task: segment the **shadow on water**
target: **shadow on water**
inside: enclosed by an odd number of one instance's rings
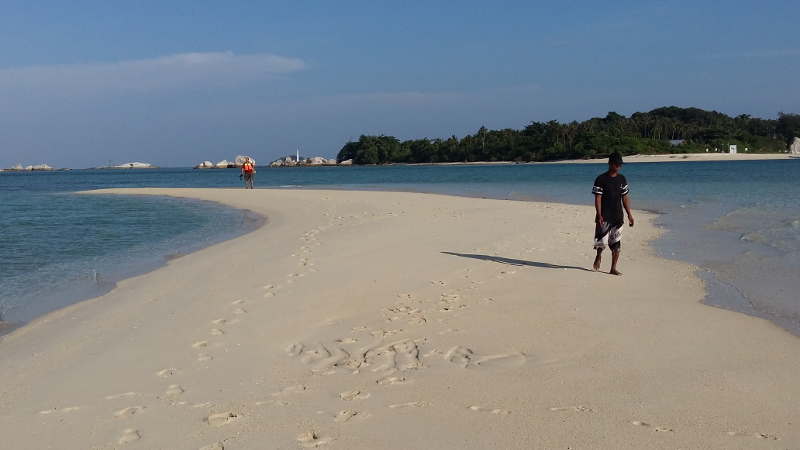
[[[583,267],[573,266],[567,266],[547,263],[513,259],[495,256],[472,254],[465,254],[449,252],[442,252],[443,254],[494,262],[517,266],[527,266],[540,268],[561,269],[568,269],[592,272],[592,270]]]

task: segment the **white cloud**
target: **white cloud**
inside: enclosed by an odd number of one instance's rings
[[[52,94],[72,96],[101,95],[124,93],[156,92],[178,88],[200,89],[235,85],[264,79],[305,69],[306,65],[302,60],[267,54],[238,56],[230,52],[217,53],[186,53],[155,58],[107,63],[81,64],[0,69],[0,93],[25,97],[32,94]]]

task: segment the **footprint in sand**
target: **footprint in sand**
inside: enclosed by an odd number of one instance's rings
[[[275,294],[271,292],[267,292],[264,296],[265,297],[271,297],[275,296]]]
[[[247,313],[247,311],[239,308],[239,309],[234,310],[234,314],[243,314]]]
[[[219,329],[216,328],[211,330],[211,335],[216,336],[220,336],[225,334],[223,330]]]
[[[302,353],[305,346],[301,343],[295,343],[287,348],[286,351],[289,356],[296,356]]]
[[[359,340],[356,338],[345,338],[337,340],[336,341],[336,342],[345,344],[349,344],[357,342]]]
[[[294,385],[296,386],[291,386],[284,388],[281,390],[272,394],[274,396],[279,396],[288,395],[296,393],[301,392],[307,389],[307,386],[303,385]]]
[[[394,377],[389,377],[376,381],[380,385],[399,385],[407,383],[405,377],[401,377],[393,376]]]
[[[275,287],[272,285],[266,285],[262,287],[265,289],[272,289]]]
[[[234,305],[239,305],[244,303],[244,300],[240,300],[242,299],[238,300],[235,301],[231,303]]]
[[[208,424],[213,427],[217,427],[225,425],[237,419],[238,415],[231,412],[225,412],[212,415],[205,419]]]
[[[675,432],[675,430],[663,427],[657,427],[645,422],[639,421],[632,421],[631,423],[634,425],[650,429],[653,431],[658,432]]]
[[[221,318],[210,321],[214,324],[222,324],[226,323],[227,319],[225,318]]]
[[[54,408],[51,410],[47,410],[39,411],[39,414],[45,415],[57,413],[69,413],[77,411],[81,408],[76,406],[74,407],[69,407],[60,409],[56,408]]]
[[[462,347],[453,347],[444,357],[445,360],[463,367],[463,368],[467,368],[473,356],[473,353],[470,349]]]
[[[308,448],[314,448],[327,443],[330,442],[330,438],[321,438],[312,431],[300,435],[297,439],[303,447]]]
[[[376,337],[380,339],[396,334],[402,331],[401,329],[396,329],[398,330],[381,330],[370,333],[371,336]]]
[[[496,369],[504,369],[518,367],[524,365],[527,359],[525,354],[517,352],[519,353],[495,355],[484,357],[476,361],[476,364],[481,367]]]
[[[178,369],[174,368],[171,368],[160,371],[155,374],[160,377],[168,377],[173,375],[177,373]]]
[[[173,396],[182,394],[184,391],[183,387],[182,387],[178,385],[170,385],[168,389],[164,392],[168,395],[172,395]]]
[[[553,411],[564,411],[585,412],[595,412],[591,409],[583,406],[569,406],[567,407],[551,407],[550,410]]]
[[[129,397],[138,396],[139,394],[135,392],[126,392],[128,393],[119,394],[115,395],[107,396],[106,399],[109,400],[125,397]]]
[[[781,439],[777,436],[761,433],[756,432],[754,433],[750,433],[742,431],[731,431],[726,434],[739,437],[753,437],[759,439],[770,440],[774,440],[776,441]]]
[[[347,421],[358,414],[357,412],[350,410],[341,410],[335,417],[335,421],[338,422],[345,422]]]
[[[390,405],[389,408],[397,408],[416,407],[426,407],[430,405],[429,403],[411,402],[409,403],[394,405]]]
[[[129,417],[135,414],[142,409],[144,408],[142,407],[136,406],[138,407],[128,407],[116,412],[115,416],[118,418],[124,418]]]
[[[224,450],[224,446],[222,442],[217,442],[200,448],[200,450]]]
[[[340,398],[344,401],[351,401],[364,399],[368,398],[371,394],[359,395],[362,393],[358,390],[354,390],[350,391],[347,391],[340,394]]]
[[[194,348],[202,348],[207,346],[208,345],[208,341],[199,341],[192,344],[193,349]]]
[[[473,411],[480,412],[487,412],[498,415],[507,415],[511,414],[511,411],[500,409],[490,409],[484,408],[480,406],[471,406],[469,409]]]
[[[198,354],[198,361],[203,362],[211,361],[214,358],[209,355],[205,353],[202,353]]]
[[[140,435],[136,429],[125,429],[123,435],[118,439],[118,444],[122,445],[130,443],[135,441],[139,439]]]
[[[350,356],[349,353],[337,347],[330,346],[330,350],[318,342],[316,350],[307,350],[301,361],[305,364],[315,363],[315,364],[311,371],[318,372],[325,372],[325,374],[333,372],[334,367]]]

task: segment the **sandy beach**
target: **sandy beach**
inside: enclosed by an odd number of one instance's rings
[[[724,153],[685,153],[683,154],[634,155],[624,157],[625,163],[648,162],[669,162],[692,161],[746,161],[769,160],[786,160],[798,156],[787,153],[782,154],[774,153],[738,153],[734,154]],[[557,161],[559,163],[607,163],[607,159],[580,160]]]
[[[700,304],[705,291],[692,266],[658,257],[648,243],[660,234],[648,213],[635,211],[636,227],[624,229],[621,277],[591,271],[593,207],[405,193],[259,189],[115,189],[103,193],[176,196],[214,201],[264,215],[267,224],[254,232],[170,261],[164,268],[121,282],[109,294],[53,312],[0,339],[0,434],[5,448],[68,449],[375,449],[442,448],[585,449],[776,449],[800,446],[800,341],[768,321]]]

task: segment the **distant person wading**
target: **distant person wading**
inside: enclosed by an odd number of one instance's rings
[[[251,163],[250,158],[246,158],[245,162],[242,166],[240,174],[244,176],[245,186],[246,190],[248,187],[248,180],[250,184],[248,188],[253,189],[253,175],[255,174],[254,165]]]

